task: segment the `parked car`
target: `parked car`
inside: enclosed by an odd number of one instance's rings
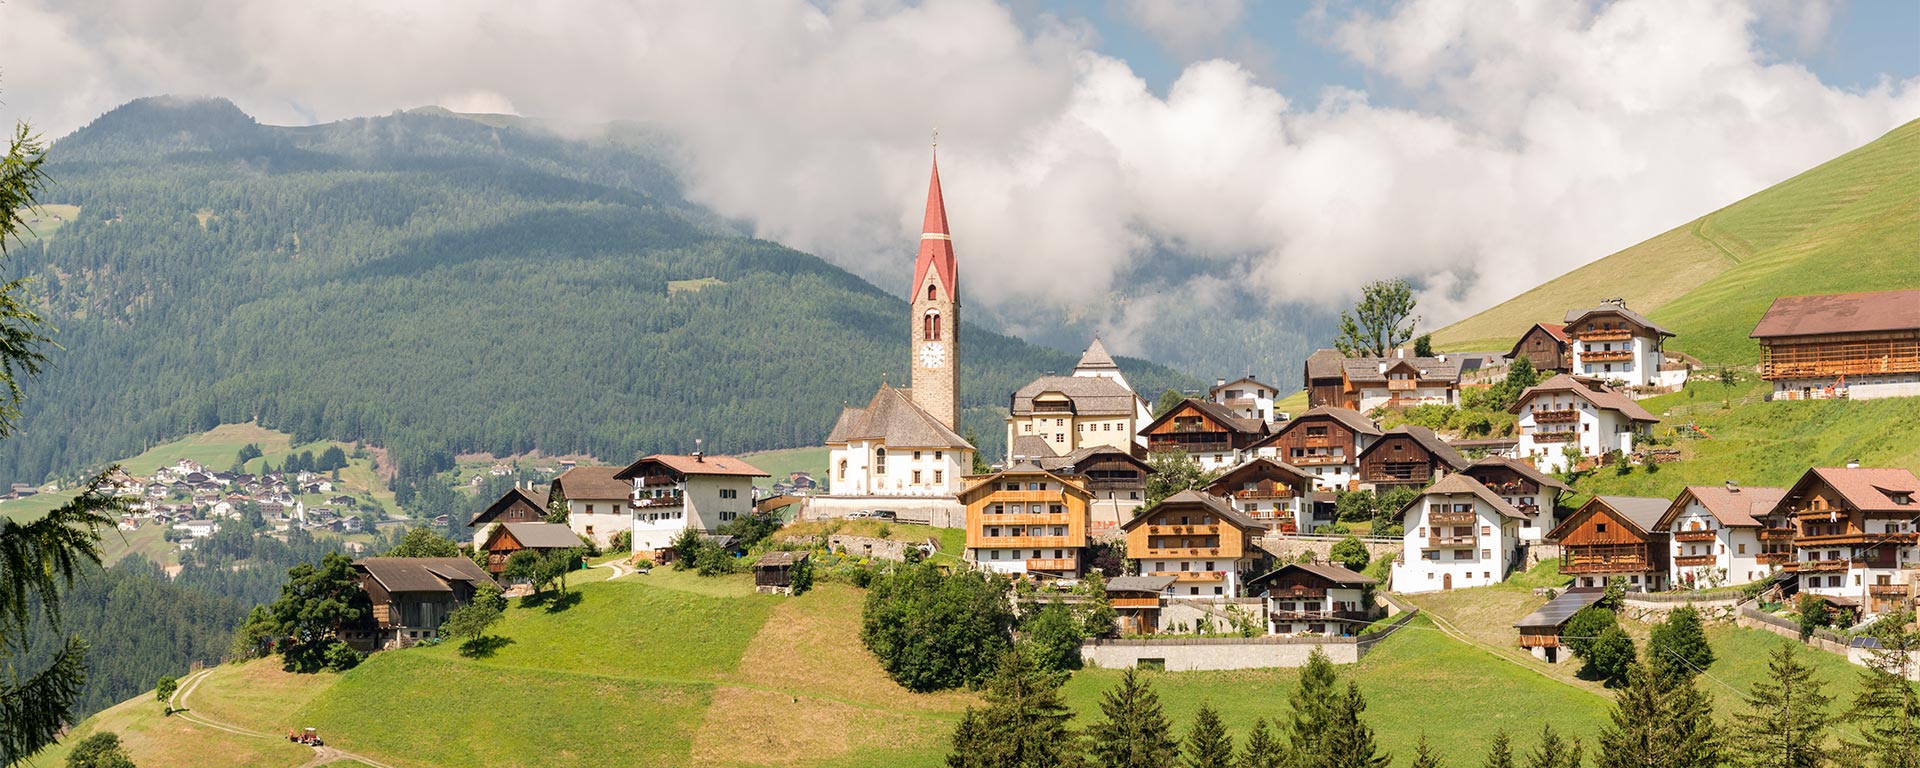
[[[871,517],[875,519],[892,521],[897,519],[896,512],[889,510],[876,510],[871,513]]]
[[[847,519],[863,519],[871,517],[872,513],[862,510],[848,513],[846,516]]]

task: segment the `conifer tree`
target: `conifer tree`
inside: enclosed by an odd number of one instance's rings
[[[1385,768],[1391,764],[1391,756],[1380,752],[1371,728],[1364,721],[1365,702],[1357,683],[1349,681],[1344,694],[1336,695],[1321,745],[1321,752],[1308,757],[1310,768]]]
[[[1307,663],[1302,669],[1299,686],[1290,696],[1290,720],[1285,724],[1292,752],[1303,760],[1311,761],[1323,751],[1321,747],[1326,729],[1331,720],[1337,696],[1335,670],[1329,659],[1317,648],[1311,652]]]
[[[1120,684],[1104,693],[1100,706],[1104,719],[1088,727],[1090,755],[1094,764],[1100,768],[1158,768],[1172,763],[1178,755],[1178,746],[1171,735],[1171,726],[1154,691],[1137,669],[1129,668],[1124,672]]]
[[[948,757],[949,768],[1077,768],[1083,764],[1079,736],[1066,727],[1073,714],[1059,696],[1060,679],[1037,668],[1028,654],[1012,650],[1003,654],[985,692],[986,706],[977,709],[970,707],[954,733],[954,752]]]
[[[1862,673],[1861,689],[1848,713],[1848,719],[1861,724],[1861,739],[1848,745],[1863,759],[1865,768],[1920,768],[1920,694],[1907,678],[1913,664],[1911,652],[1920,648],[1920,633],[1897,630],[1880,638],[1881,650],[1874,652],[1869,660],[1869,669]]]
[[[1689,604],[1671,612],[1666,619],[1653,628],[1648,645],[1648,661],[1659,673],[1692,676],[1706,669],[1714,660],[1713,653],[1706,640],[1699,611]]]
[[[1511,748],[1510,737],[1503,728],[1495,732],[1488,755],[1484,763],[1484,768],[1516,768]]]
[[[1421,733],[1417,739],[1415,747],[1415,755],[1411,768],[1441,768],[1443,761],[1432,752],[1430,744],[1425,734]]]
[[[1624,686],[1618,690],[1609,724],[1601,730],[1596,765],[1600,768],[1718,768],[1724,759],[1719,730],[1712,719],[1711,702],[1688,678],[1671,678],[1654,673],[1649,665],[1637,662],[1629,668]]]
[[[1785,768],[1809,768],[1825,764],[1828,756],[1826,707],[1832,699],[1823,693],[1824,682],[1813,676],[1811,667],[1802,662],[1791,643],[1783,642],[1769,655],[1769,677],[1754,684],[1746,698],[1749,711],[1734,715],[1735,740],[1749,765]]]
[[[1540,743],[1526,757],[1524,768],[1578,768],[1581,760],[1581,747],[1577,740],[1570,742],[1561,738],[1549,723],[1543,726]]]
[[[1289,751],[1286,743],[1275,737],[1264,717],[1256,720],[1246,739],[1244,752],[1239,764],[1240,768],[1288,768],[1293,765],[1294,757]]]
[[[1585,658],[1585,665],[1581,671],[1584,676],[1605,681],[1609,688],[1622,684],[1635,662],[1635,652],[1631,638],[1616,625],[1605,628],[1591,644]]]
[[[1217,713],[1209,704],[1203,702],[1196,715],[1185,745],[1185,768],[1233,768],[1234,757],[1232,741]]]

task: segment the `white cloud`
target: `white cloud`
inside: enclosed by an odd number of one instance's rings
[[[1178,56],[1191,56],[1223,42],[1241,21],[1245,9],[1243,0],[1124,0],[1118,4],[1125,19],[1150,34],[1163,46]]]
[[[330,120],[431,103],[574,120],[646,119],[682,140],[689,195],[767,236],[825,256],[890,286],[906,280],[919,225],[930,129],[941,128],[942,170],[970,302],[1019,324],[1057,315],[1052,302],[1129,308],[1102,320],[1114,334],[1130,336],[1184,284],[1219,296],[1236,281],[1267,301],[1341,305],[1366,281],[1400,274],[1427,282],[1422,313],[1437,323],[1477,309],[1810,167],[1920,115],[1920,79],[1855,92],[1826,86],[1799,64],[1771,60],[1754,38],[1780,12],[1769,2],[1631,0],[1595,5],[1499,0],[1414,0],[1383,14],[1327,19],[1330,46],[1420,99],[1415,108],[1384,108],[1364,93],[1330,88],[1315,103],[1292,103],[1230,61],[1192,63],[1162,98],[1120,61],[1093,52],[1085,26],[1051,18],[1024,30],[1008,10],[981,0],[712,3],[339,2],[322,5],[120,0],[13,0],[0,6],[1,117],[24,116],[57,133],[138,95],[190,91],[228,96],[267,123]],[[1160,14],[1134,3],[1168,39],[1203,40],[1217,14]],[[1151,297],[1129,281],[1176,253],[1184,271]]]

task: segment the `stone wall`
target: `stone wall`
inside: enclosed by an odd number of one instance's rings
[[[1743,599],[1738,593],[1729,593],[1706,595],[1697,597],[1665,594],[1651,595],[1627,592],[1618,615],[1622,618],[1649,624],[1663,622],[1672,611],[1686,605],[1691,605],[1699,611],[1704,622],[1734,622],[1738,615],[1738,608]]]
[[[1285,535],[1270,535],[1256,538],[1255,545],[1274,555],[1279,563],[1294,562],[1302,552],[1312,553],[1315,562],[1329,562],[1332,547],[1345,537],[1341,536]],[[1363,538],[1362,542],[1366,547],[1372,560],[1399,555],[1403,549],[1403,543],[1396,539]]]
[[[849,556],[873,558],[905,562],[907,547],[920,546],[912,542],[842,534],[833,534],[828,537],[827,544],[830,550],[843,552]]]
[[[1321,650],[1334,664],[1354,664],[1379,642],[1403,627],[1418,611],[1405,610],[1383,630],[1358,637],[1264,637],[1240,638],[1191,637],[1088,641],[1081,648],[1083,662],[1093,667],[1122,668],[1139,666],[1145,661],[1172,671],[1228,670],[1303,666],[1315,649]]]
[[[965,508],[955,500],[936,497],[851,496],[847,497],[816,495],[805,497],[802,501],[797,519],[807,521],[845,518],[849,513],[881,510],[894,511],[898,522],[919,524],[948,528],[965,528]]]
[[[1218,631],[1231,631],[1234,626],[1235,610],[1248,617],[1256,624],[1264,628],[1266,624],[1265,600],[1257,598],[1220,598],[1200,600],[1184,599],[1164,599],[1156,631],[1165,632],[1177,631],[1176,626],[1185,627],[1187,631],[1193,631],[1205,621]]]

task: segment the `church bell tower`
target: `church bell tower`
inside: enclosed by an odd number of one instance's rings
[[[911,394],[914,402],[952,430],[959,431],[959,381],[960,323],[957,293],[957,266],[945,211],[936,158],[933,165],[921,239],[915,270],[912,303]]]

